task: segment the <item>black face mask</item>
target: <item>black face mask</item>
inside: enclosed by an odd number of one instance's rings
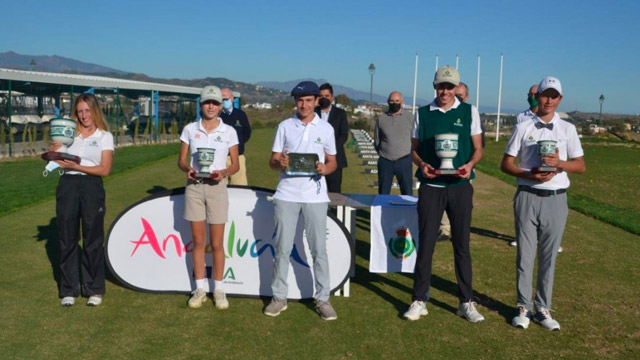
[[[388,103],[389,107],[389,112],[391,113],[395,113],[399,111],[401,107],[401,104],[399,103]]]
[[[324,109],[329,107],[331,105],[331,101],[327,98],[320,98],[319,100],[319,104],[320,108]]]
[[[459,101],[459,102],[464,103],[464,101],[461,96],[457,95],[455,95],[456,97]]]

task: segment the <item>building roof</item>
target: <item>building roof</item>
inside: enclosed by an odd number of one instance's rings
[[[65,92],[69,90],[60,86],[74,86],[74,92],[80,92],[93,87],[96,91],[105,90],[112,91],[116,89],[119,91],[131,93],[147,93],[154,90],[165,94],[182,94],[192,98],[199,96],[201,88],[190,87],[122,79],[105,77],[101,76],[43,72],[19,70],[0,68],[0,80],[9,80],[43,84],[45,93]]]

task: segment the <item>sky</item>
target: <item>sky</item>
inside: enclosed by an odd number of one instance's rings
[[[373,79],[374,93],[385,96],[396,89],[409,96],[413,94],[415,59],[419,54],[417,98],[432,99],[436,53],[440,65],[454,65],[457,53],[461,77],[470,87],[470,102],[475,104],[478,53],[481,59],[479,102],[481,107],[498,107],[500,53],[504,54],[501,107],[503,111],[527,109],[526,96],[529,87],[549,75],[559,78],[562,83],[564,95],[559,111],[599,112],[599,95],[604,95],[603,113],[640,114],[640,4],[637,0],[579,1],[410,1],[345,0],[341,1],[170,1],[166,0],[144,1],[66,1],[0,0],[3,16],[0,25],[0,52],[11,51],[26,55],[58,55],[130,72],[143,73],[153,77],[190,79],[209,77],[222,77],[241,82],[286,81],[304,78],[322,78],[334,83],[369,92],[371,78],[367,67],[372,63],[377,67]]]

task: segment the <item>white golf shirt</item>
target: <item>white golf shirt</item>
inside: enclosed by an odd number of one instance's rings
[[[526,121],[517,125],[514,129],[513,133],[506,147],[505,152],[508,156],[518,157],[520,160],[518,167],[529,172],[534,167],[541,166],[542,162],[538,154],[538,148],[537,141],[542,140],[556,140],[559,151],[559,158],[563,161],[584,156],[584,154],[576,128],[572,123],[562,120],[556,112],[549,123],[554,125],[553,130],[546,128],[542,128],[538,129],[535,124],[542,121],[535,115],[531,121]],[[542,183],[526,179],[520,178],[516,179],[517,184],[529,186],[539,189],[552,190],[565,189],[569,187],[570,183],[568,176],[566,172],[560,172],[553,177],[550,181]]]
[[[97,128],[94,133],[86,138],[84,138],[80,135],[76,136],[72,145],[68,147],[68,153],[74,155],[81,157],[80,166],[97,166],[101,164],[102,151],[107,150],[114,151],[114,146],[113,135],[109,132]],[[64,170],[65,174],[76,175],[87,175],[83,172],[68,170]]]
[[[322,121],[318,115],[314,113],[314,119],[306,125],[296,115],[281,122],[278,126],[272,149],[273,152],[280,153],[287,151],[291,153],[314,153],[318,155],[320,163],[325,161],[325,154],[336,155],[335,137],[333,128],[328,122]],[[285,201],[310,203],[329,202],[325,177],[321,175],[319,178],[296,176],[287,176],[284,171],[280,171],[280,178],[274,198]]]
[[[228,155],[230,146],[238,145],[238,140],[237,133],[234,128],[224,123],[219,117],[219,125],[208,134],[201,124],[202,120],[188,124],[184,128],[181,135],[180,140],[189,145],[191,154],[191,160],[190,165],[198,171],[200,171],[200,165],[198,161],[198,154],[197,149],[202,147],[215,149],[214,159],[213,163],[208,167],[211,172],[218,170],[222,170],[226,168],[226,159]]]
[[[522,112],[517,115],[516,124],[519,124],[526,121],[533,119],[533,117],[536,115],[529,109],[526,110]]]

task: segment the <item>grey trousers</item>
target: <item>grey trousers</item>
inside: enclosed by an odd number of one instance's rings
[[[287,299],[288,285],[287,281],[291,252],[293,248],[295,234],[300,214],[303,215],[307,239],[313,262],[313,271],[315,282],[315,288],[314,299],[328,302],[330,294],[330,287],[329,266],[326,245],[326,238],[327,228],[326,224],[328,203],[306,203],[292,202],[274,199],[275,225],[275,240],[276,250],[272,283],[273,296],[280,299]]]
[[[517,284],[518,306],[524,306],[527,310],[532,311],[533,307],[551,309],[555,267],[557,252],[561,242],[568,214],[568,207],[566,193],[544,197],[518,190],[514,198],[514,207],[515,227],[517,243],[516,278]],[[538,254],[538,270],[535,303],[532,303],[532,281],[536,250]]]

